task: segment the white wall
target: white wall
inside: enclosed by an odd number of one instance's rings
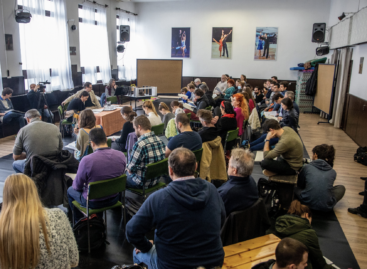
[[[296,79],[297,71],[289,71],[290,67],[314,58],[317,45],[311,42],[312,25],[316,22],[328,22],[330,0],[311,0],[305,1],[283,0],[259,0],[255,1],[245,0],[220,1],[214,0],[198,0],[192,1],[149,3],[137,3],[137,11],[139,15],[139,23],[137,31],[141,38],[139,58],[170,59],[171,33],[171,27],[191,27],[191,54],[189,59],[183,59],[183,76],[219,76],[224,72],[238,78],[243,72],[248,78],[269,78],[273,75],[277,75],[281,79]],[[278,55],[276,61],[257,61],[253,60],[256,27],[279,27],[278,42]],[[212,27],[233,27],[233,51],[232,60],[211,59],[211,43]]]

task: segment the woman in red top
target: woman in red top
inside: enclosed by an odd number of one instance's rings
[[[245,119],[246,121],[249,117],[248,105],[246,100],[242,94],[241,93],[237,93],[232,96],[232,104],[236,113],[237,126],[239,129],[239,136],[241,136],[243,132],[243,124]]]

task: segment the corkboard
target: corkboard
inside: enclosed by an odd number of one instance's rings
[[[334,79],[335,69],[335,65],[333,64],[319,64],[318,70],[317,83],[317,88],[316,93],[314,97],[314,106],[327,114],[330,114],[330,107],[332,103],[333,91]]]
[[[137,87],[148,86],[157,86],[157,94],[172,93],[179,93],[181,88],[182,74],[182,67],[183,63],[182,60],[166,60],[144,59],[137,59]]]

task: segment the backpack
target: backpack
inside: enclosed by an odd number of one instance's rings
[[[279,209],[279,199],[277,191],[276,193],[277,185],[277,184],[268,180],[264,178],[260,178],[258,182],[258,190],[259,196],[263,199],[266,209],[268,213],[269,217],[275,216],[277,213]]]
[[[96,214],[91,215],[89,220],[90,240],[90,250],[98,249],[105,246],[106,242],[106,229],[104,224],[103,219],[99,218]],[[88,226],[87,217],[86,217],[79,220],[74,226],[73,230],[78,247],[79,251],[88,251]]]
[[[367,166],[367,147],[359,147],[357,150],[356,154],[354,156],[354,161],[355,161],[362,164]]]

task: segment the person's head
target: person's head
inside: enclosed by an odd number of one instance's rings
[[[7,177],[4,184],[3,195],[3,202],[0,217],[0,268],[33,268],[37,266],[40,260],[40,233],[41,227],[44,237],[48,254],[51,254],[50,245],[46,223],[46,214],[44,210],[34,181],[26,175],[18,173],[19,174],[13,174]]]
[[[170,110],[167,104],[163,102],[161,102],[158,107],[158,110],[164,115],[170,112]]]
[[[246,76],[243,74],[241,74],[240,79],[241,81],[246,82],[247,80]]]
[[[84,85],[84,89],[89,92],[93,91],[92,90],[92,83],[88,82],[85,82]]]
[[[8,99],[12,96],[13,90],[11,88],[7,87],[3,89],[2,94],[3,99]]]
[[[110,89],[114,88],[115,84],[116,85],[115,79],[112,78],[112,80],[111,78],[108,84],[108,86]]]
[[[276,133],[281,130],[281,127],[278,121],[274,119],[268,119],[263,123],[262,128],[263,126],[263,131],[264,133],[271,132],[272,134]]]
[[[40,120],[41,118],[41,116],[38,110],[36,109],[32,109],[28,110],[25,114],[25,118],[27,122],[28,123],[29,123],[35,120]]]
[[[181,90],[181,93],[186,94],[188,92],[188,88],[187,87],[183,87]]]
[[[288,91],[285,93],[285,97],[288,98],[290,98],[293,102],[294,100],[294,92],[292,91]]]
[[[196,114],[203,126],[206,127],[210,125],[213,118],[212,115],[211,111],[205,110],[206,109],[202,109],[198,110],[197,114]]]
[[[172,109],[172,112],[175,113],[178,108],[183,108],[183,104],[175,100],[176,101],[172,101],[170,105]]]
[[[152,101],[150,100],[148,100],[143,103],[142,107],[145,113],[148,114],[151,112],[153,112],[157,117],[158,115],[158,114]]]
[[[83,128],[90,129],[94,128],[96,125],[96,119],[94,114],[92,110],[90,109],[86,109],[82,111],[79,116],[79,128]]]
[[[223,74],[221,77],[221,82],[226,82],[228,78],[226,74]]]
[[[235,114],[233,107],[231,103],[232,102],[226,101],[222,101],[220,107],[220,108],[222,115],[229,114]]]
[[[249,102],[251,98],[250,98],[249,94],[245,91],[243,91],[242,94],[245,99],[246,99],[247,103]]]
[[[133,121],[133,126],[135,130],[135,132],[137,136],[138,137],[142,136],[142,135],[151,131],[151,124],[149,120],[146,116],[142,115],[141,116],[135,117],[135,119]]]
[[[134,119],[137,115],[133,110],[131,107],[132,106],[125,106],[121,108],[120,112],[122,116],[126,121],[133,122]]]
[[[232,87],[236,84],[235,83],[233,79],[228,79],[227,82],[228,89],[230,87]]]
[[[277,76],[272,76],[271,78],[273,81],[278,82],[278,80]]]
[[[200,89],[196,89],[194,92],[195,98],[198,99],[204,96],[204,92]]]
[[[230,80],[230,75],[229,74],[225,74],[225,75],[228,81],[229,78]]]
[[[273,97],[274,102],[277,104],[281,104],[282,100],[284,99],[283,95],[280,93],[276,93]]]
[[[273,81],[272,87],[272,91],[277,92],[281,91],[279,89],[279,84],[274,82]]]
[[[186,114],[184,113],[180,113],[176,115],[175,120],[176,125],[177,129],[180,133],[184,130],[189,128],[190,126],[190,121]]]
[[[281,101],[281,105],[283,109],[284,110],[285,110],[289,111],[293,109],[293,103],[291,99],[289,98],[285,98]]]
[[[174,149],[171,153],[168,158],[169,174],[173,181],[179,178],[191,176],[194,176],[197,166],[196,157],[194,153],[188,149],[186,148],[181,147]]]
[[[282,269],[303,269],[307,267],[308,255],[308,249],[304,244],[297,240],[292,238],[287,237],[282,239],[278,245],[275,251],[276,261],[277,268]]]
[[[89,92],[88,93],[85,89],[80,95],[80,98],[83,103],[86,102],[90,95]]]
[[[261,92],[258,86],[255,86],[254,89],[255,94],[257,95],[261,94]]]
[[[269,88],[270,86],[273,81],[274,80],[269,79],[267,80],[266,81],[266,88]]]
[[[283,81],[279,83],[280,87],[280,91],[286,91],[289,83],[287,82],[289,81]]]
[[[203,82],[203,84],[199,86],[199,89],[203,91],[205,93],[209,91],[209,87],[205,84]]]
[[[248,93],[249,97],[249,99],[253,99],[252,90],[251,88],[247,86],[248,87],[244,87],[243,91]]]
[[[335,156],[335,149],[333,146],[333,145],[322,144],[315,146],[312,150],[313,155],[312,158],[314,160],[321,159],[325,161],[332,167],[333,167]]]
[[[190,92],[194,92],[196,88],[194,84],[190,84],[188,85],[188,89]]]
[[[244,95],[240,93],[237,93],[232,96],[232,103],[233,107],[237,107],[241,108],[241,111],[246,120],[249,115],[248,110],[248,105],[247,101],[244,96]]]
[[[310,209],[307,205],[302,205],[300,201],[298,200],[293,200],[289,208],[287,213],[292,215],[296,215],[300,217],[308,219],[310,224],[311,224],[312,220],[312,213]]]
[[[247,148],[246,150],[242,148],[234,148],[231,153],[231,157],[228,164],[228,175],[230,176],[247,177],[251,175],[253,170],[254,164],[254,156]]]
[[[197,77],[194,81],[194,83],[197,87],[201,84],[201,80],[198,78]]]
[[[91,143],[91,147],[93,148],[93,152],[94,151],[99,148],[104,147],[108,147],[107,142],[107,138],[105,133],[103,129],[101,128],[93,128],[89,133],[89,139]]]
[[[34,84],[30,84],[30,89],[33,91],[37,90],[36,89],[36,84],[32,83]]]

